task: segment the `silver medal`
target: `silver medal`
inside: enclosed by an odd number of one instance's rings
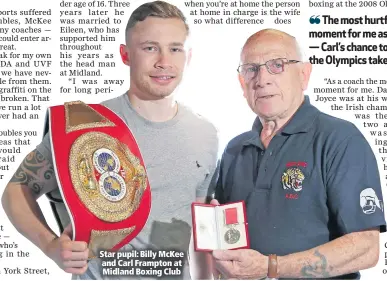
[[[226,242],[226,243],[230,244],[234,244],[239,241],[240,237],[240,233],[237,229],[231,228],[225,234],[224,238]]]

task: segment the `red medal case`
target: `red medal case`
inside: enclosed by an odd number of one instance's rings
[[[244,201],[235,202],[221,205],[214,205],[197,203],[193,203],[191,207],[192,209],[193,234],[195,251],[210,251],[218,249],[235,249],[250,248],[250,243],[248,233],[248,226],[246,214],[246,210]]]

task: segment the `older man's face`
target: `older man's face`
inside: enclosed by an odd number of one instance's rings
[[[281,60],[275,60],[276,59],[284,58],[288,60],[299,60],[295,44],[290,38],[283,37],[279,35],[267,34],[259,36],[246,45],[242,53],[242,60],[241,64],[247,64],[251,63],[262,64],[275,59],[271,65],[271,71],[279,74],[271,74],[265,66],[261,66],[256,75],[247,74],[255,71],[254,67],[250,68],[239,77],[246,98],[251,109],[260,117],[267,120],[283,119],[291,116],[297,109],[301,102],[303,90],[306,89],[309,78],[309,74],[303,63],[294,63],[284,64],[282,73]]]

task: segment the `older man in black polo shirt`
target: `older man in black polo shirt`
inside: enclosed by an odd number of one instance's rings
[[[288,34],[275,30],[263,30],[249,37],[243,48],[238,72],[245,98],[257,117],[252,130],[242,134],[231,140],[223,154],[215,197],[221,203],[244,200],[246,204],[251,250],[213,251],[214,264],[221,278],[256,279],[265,277],[278,278],[329,278],[337,276],[343,279],[360,278],[358,271],[375,266],[379,257],[379,233],[385,231],[382,196],[377,163],[370,147],[363,135],[353,124],[323,113],[310,104],[309,98],[302,93],[307,87],[312,66],[302,61],[296,40]]]

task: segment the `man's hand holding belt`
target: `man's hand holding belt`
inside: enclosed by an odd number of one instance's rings
[[[45,250],[45,254],[57,263],[58,266],[68,273],[80,275],[86,272],[88,266],[87,262],[88,262],[89,251],[87,243],[82,241],[71,241],[72,233],[72,227],[70,223],[64,230],[60,237],[58,237],[51,241],[47,246]]]

